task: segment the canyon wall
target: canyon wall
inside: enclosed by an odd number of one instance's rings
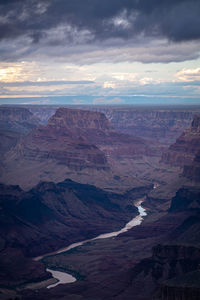
[[[64,108],[60,108],[56,112],[49,120],[47,125],[38,127],[22,138],[12,150],[6,153],[6,157],[4,163],[5,166],[1,178],[2,182],[9,184],[19,184],[23,187],[28,188],[42,180],[60,181],[66,178],[70,178],[74,180],[79,180],[83,183],[100,184],[106,181],[106,185],[112,186],[112,184],[121,188],[120,183],[125,180],[120,178],[125,177],[127,189],[134,185],[138,180],[133,178],[129,180],[130,174],[121,175],[119,171],[117,175],[112,169],[112,163],[109,158],[114,159],[114,165],[120,169],[120,165],[119,158],[123,159],[126,158],[131,159],[139,157],[141,158],[145,155],[154,156],[159,155],[159,150],[154,143],[151,144],[140,138],[127,135],[116,131],[103,113],[92,111]],[[29,173],[29,178],[25,175]]]
[[[163,153],[161,161],[165,163],[173,165],[182,167],[185,165],[192,163],[193,160],[200,148],[200,115],[195,115],[195,116],[190,127],[182,133],[182,135],[177,139],[175,143],[171,145],[167,151]]]
[[[193,162],[189,165],[185,165],[183,171],[183,176],[187,178],[193,182],[198,184],[200,181],[200,151],[198,151],[194,158]]]
[[[134,216],[138,213],[136,208],[132,204],[134,197],[144,196],[153,186],[132,190],[124,195],[109,193],[90,185],[83,185],[70,180],[66,180],[57,184],[50,182],[43,182],[27,192],[25,192],[17,186],[7,186],[0,183],[0,285],[13,286],[31,281],[38,281],[50,278],[50,274],[45,271],[44,265],[39,262],[32,262],[31,257],[54,251],[75,242],[80,241],[94,237],[109,230],[112,231],[118,230],[122,227]]]
[[[169,145],[175,142],[175,141],[186,128],[190,125],[193,118],[194,114],[200,110],[198,108],[190,109],[183,108],[170,108],[168,107],[164,108],[146,107],[148,108],[139,107],[113,106],[76,106],[75,108],[83,109],[94,110],[104,113],[115,129],[124,133],[135,136],[147,138],[158,142],[158,141],[164,145]],[[40,108],[36,106],[31,106],[30,111],[32,112],[44,122],[42,123],[47,123],[49,118],[52,116],[59,107],[57,106],[41,106]]]
[[[0,106],[0,149],[1,159],[2,159],[5,153],[9,150],[16,145],[20,138],[22,136],[28,133],[29,132],[39,124],[39,119],[36,118],[27,108],[19,107],[12,107],[14,106],[8,107]]]

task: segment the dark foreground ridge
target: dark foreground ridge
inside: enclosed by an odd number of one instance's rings
[[[19,186],[12,186],[0,185],[0,239],[1,243],[0,258],[1,263],[0,274],[0,286],[12,287],[30,281],[41,280],[49,277],[50,273],[45,272],[44,267],[40,262],[34,262],[29,258],[53,251],[77,241],[91,238],[99,234],[120,229],[131,219],[137,214],[137,210],[133,204],[133,200],[139,196],[145,195],[152,187],[152,185],[145,187],[131,190],[124,195],[109,193],[90,185],[85,185],[77,183],[68,179],[58,184],[50,182],[42,182],[28,192],[24,192]]]

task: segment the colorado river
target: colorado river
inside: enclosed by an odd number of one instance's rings
[[[50,256],[66,252],[72,249],[87,243],[88,242],[100,239],[104,239],[114,237],[129,230],[131,228],[141,224],[143,217],[147,215],[146,211],[141,205],[144,200],[145,200],[145,196],[144,198],[141,198],[134,202],[135,207],[137,207],[139,213],[140,214],[135,217],[122,228],[121,230],[109,233],[102,234],[94,238],[71,244],[70,246],[63,248],[60,249],[54,252],[49,253],[35,258],[33,259],[36,261],[40,260],[47,256]],[[47,271],[51,272],[52,276],[58,280],[58,282],[54,284],[47,286],[47,288],[51,288],[56,286],[59,284],[70,283],[76,281],[76,278],[71,275],[67,273],[62,272],[49,269],[47,269]]]
[[[55,283],[47,286],[47,288],[52,288],[58,285],[59,284],[71,283],[76,281],[76,278],[71,275],[70,274],[58,271],[55,271],[47,268],[46,270],[52,274],[52,276],[58,280],[59,281]]]

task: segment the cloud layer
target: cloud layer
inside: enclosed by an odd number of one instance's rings
[[[119,0],[75,0],[71,1],[61,0],[42,0],[38,1],[32,0],[0,0],[0,54],[3,60],[8,61],[33,56],[38,59],[42,56],[53,56],[62,58],[78,56],[81,63],[92,63],[98,59],[98,51],[100,51],[99,61],[106,60],[104,52],[104,58],[102,58],[101,50],[107,49],[107,60],[117,59],[118,55],[118,60],[150,62],[156,61],[156,56],[158,62],[181,61],[187,59],[195,59],[199,54],[198,50],[200,37],[200,1],[198,0]],[[175,45],[180,42],[184,42],[188,45],[179,55]],[[123,50],[111,57],[109,53],[118,48],[126,49],[123,56]],[[147,55],[140,49],[147,45],[150,46],[151,54]],[[169,55],[163,53],[163,46],[168,48]],[[89,57],[87,61],[87,53],[89,53]],[[164,41],[159,43],[155,41]]]

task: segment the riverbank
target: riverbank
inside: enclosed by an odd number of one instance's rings
[[[145,197],[135,200],[134,203],[135,207],[137,207],[139,214],[126,224],[121,230],[113,232],[102,234],[94,238],[76,243],[74,243],[65,248],[60,249],[54,252],[46,254],[35,258],[33,259],[37,261],[42,259],[44,263],[44,257],[51,257],[59,255],[63,253],[67,253],[69,251],[73,249],[75,250],[79,247],[91,242],[103,239],[106,239],[113,238],[129,230],[134,227],[139,225],[142,223],[143,219],[147,214],[145,209],[143,208],[141,204],[145,201]],[[69,273],[58,271],[53,269],[47,268],[46,270],[50,272],[51,272],[52,276],[57,280],[57,283],[52,284],[45,286],[48,288],[56,287],[57,285],[62,284],[71,283],[76,281],[76,278],[74,277]]]

